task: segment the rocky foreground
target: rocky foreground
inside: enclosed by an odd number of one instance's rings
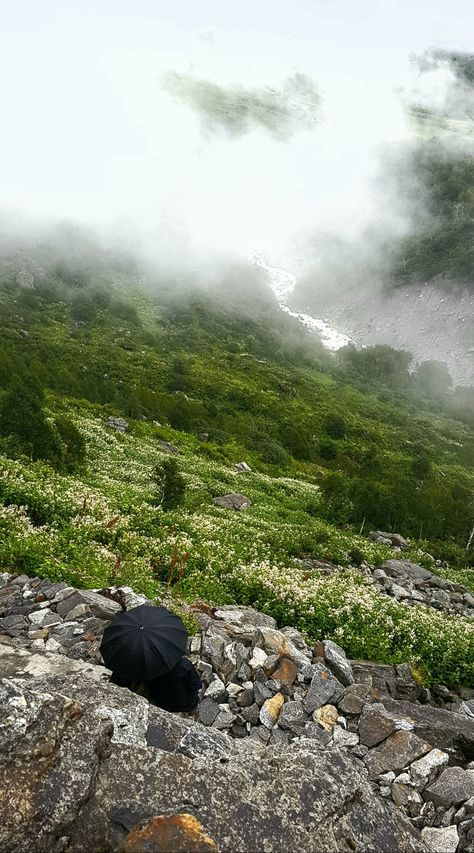
[[[94,851],[306,851],[474,851],[474,691],[453,692],[438,684],[430,691],[419,686],[408,667],[347,660],[343,650],[328,640],[310,649],[295,628],[278,629],[273,619],[249,608],[232,606],[196,611],[201,631],[190,639],[189,654],[205,683],[195,715],[170,714],[148,703],[146,699],[109,683],[110,674],[100,663],[99,644],[105,625],[121,610],[147,601],[130,590],[78,591],[61,583],[0,574],[0,851],[87,853]],[[419,578],[421,588],[426,595],[427,578]]]

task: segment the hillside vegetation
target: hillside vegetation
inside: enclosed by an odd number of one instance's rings
[[[240,285],[245,271],[233,272],[230,300],[228,279],[222,289],[176,298],[173,285],[156,289],[151,275],[144,284],[127,260],[94,253],[65,261],[50,251],[28,263],[34,280],[19,276],[18,259],[6,256],[1,270],[0,429],[0,568],[59,579],[84,587],[127,583],[153,597],[171,589],[178,598],[255,604],[283,624],[297,624],[310,638],[333,636],[351,655],[395,662],[411,660],[426,681],[473,681],[473,620],[436,613],[421,605],[411,608],[376,594],[356,567],[365,560],[378,565],[392,552],[365,537],[371,528],[397,530],[412,539],[408,558],[433,566],[432,558],[447,561],[440,572],[469,586],[472,550],[466,548],[472,525],[474,435],[469,426],[408,402],[372,377],[368,380],[333,362],[314,339],[279,311],[260,283]],[[306,557],[336,561],[342,568],[329,578],[306,570],[294,559]],[[244,493],[253,505],[238,513],[215,506],[213,498],[232,492]],[[124,435],[107,426],[109,416],[126,418],[129,425]],[[176,465],[162,467],[171,456],[162,441],[174,444]],[[253,471],[240,474],[232,465],[245,460]]]

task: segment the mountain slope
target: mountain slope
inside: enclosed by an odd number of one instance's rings
[[[317,295],[313,297],[295,295],[292,302],[299,305],[301,309],[315,311],[330,318],[337,326],[352,337],[360,347],[384,344],[411,352],[417,361],[435,360],[446,363],[455,384],[474,385],[474,333],[471,320],[474,315],[474,295],[468,290],[454,290],[432,282],[418,284],[410,284],[391,290],[375,289],[369,293],[364,290],[326,297]]]
[[[6,570],[32,573],[84,587],[126,582],[152,596],[165,589],[189,600],[256,603],[283,623],[297,625],[313,638],[324,635],[343,639],[350,654],[400,663],[409,659],[427,681],[470,681],[471,657],[463,658],[472,640],[472,618],[454,611],[437,613],[428,602],[407,604],[388,596],[365,573],[364,560],[374,568],[392,553],[365,537],[372,526],[413,537],[403,556],[432,567],[452,581],[471,584],[471,549],[465,550],[472,526],[474,435],[471,428],[378,385],[358,381],[338,368],[298,323],[276,311],[254,307],[252,317],[226,305],[222,296],[197,294],[177,301],[161,290],[152,295],[139,288],[136,276],[103,267],[99,283],[88,272],[80,279],[71,265],[68,271],[47,270],[19,278],[17,269],[4,269],[0,290],[2,330],[0,424],[9,424],[0,437],[0,566]],[[58,453],[42,454],[41,445],[28,445],[28,431],[42,424]],[[164,510],[165,472],[185,484],[172,508]],[[251,502],[239,512],[215,506],[215,497],[238,493]],[[31,401],[29,419],[16,412],[16,393]],[[240,474],[234,465],[244,460],[253,471]],[[331,561],[330,575],[315,561]],[[63,454],[76,441],[76,456]],[[86,443],[81,456],[77,434]],[[172,457],[177,465],[162,467]]]

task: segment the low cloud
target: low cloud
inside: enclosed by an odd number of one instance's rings
[[[413,65],[417,68],[422,85],[428,83],[428,90],[411,92],[411,100],[406,105],[407,111],[420,129],[427,128],[431,132],[443,132],[463,138],[472,138],[474,134],[474,54],[471,53],[438,49],[430,49],[418,57],[413,57]],[[431,92],[429,87],[431,82]]]
[[[309,77],[299,72],[286,78],[280,89],[266,87],[248,88],[238,85],[224,87],[212,82],[185,74],[169,71],[162,75],[162,85],[166,91],[196,112],[200,117],[205,133],[216,133],[223,130],[229,137],[241,137],[255,129],[262,130],[276,141],[287,141],[299,131],[312,130],[321,120],[321,97],[316,86]]]

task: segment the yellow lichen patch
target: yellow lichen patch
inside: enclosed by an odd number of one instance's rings
[[[12,831],[18,829],[32,820],[36,814],[38,789],[40,778],[47,765],[28,764],[22,767],[7,766],[0,769],[0,824],[5,831],[7,827]]]
[[[161,815],[153,817],[146,823],[132,830],[116,849],[116,853],[154,853],[158,850],[162,853],[219,853],[216,843],[207,833],[203,826],[193,815],[186,813],[170,815]]]
[[[316,709],[313,714],[313,720],[323,726],[328,731],[332,731],[338,717],[338,711],[335,706],[328,704]]]
[[[281,693],[277,693],[276,695],[266,700],[262,706],[260,713],[260,721],[269,729],[275,726],[279,718],[282,707],[284,703],[284,697]]]

